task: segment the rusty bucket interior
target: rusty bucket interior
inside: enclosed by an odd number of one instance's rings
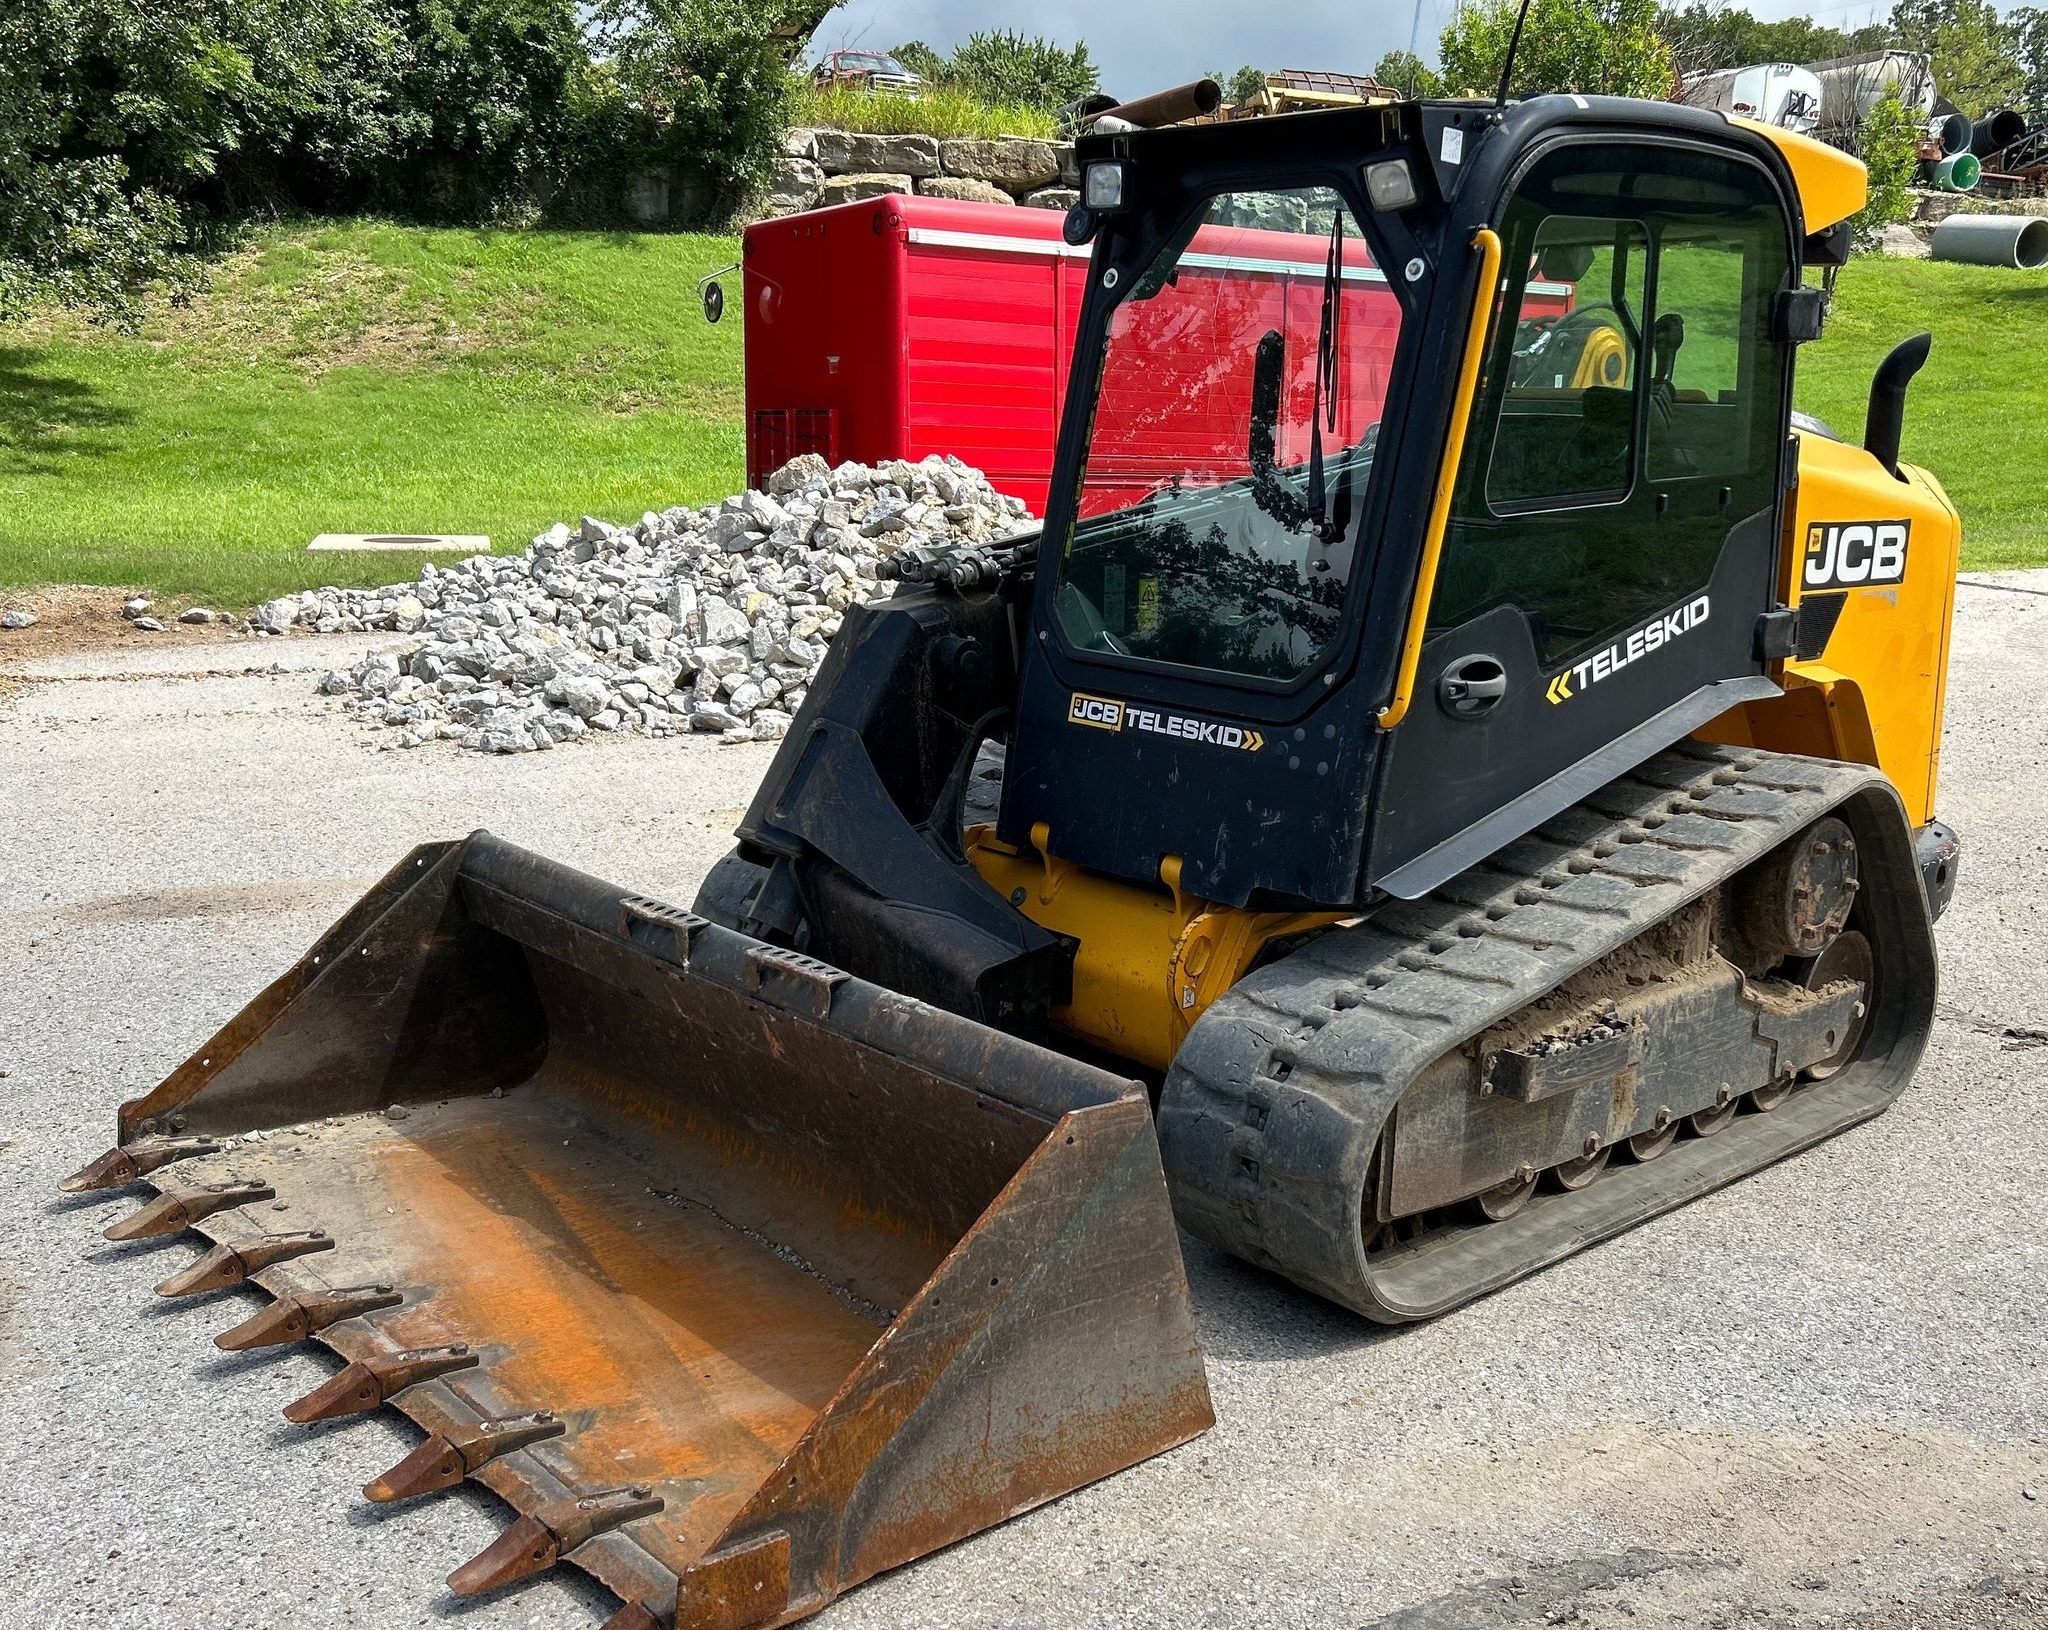
[[[254,1282],[274,1301],[218,1338],[230,1348],[315,1338],[349,1362],[286,1414],[307,1422],[392,1404],[429,1435],[365,1494],[407,1499],[474,1478],[520,1514],[497,1543],[450,1575],[456,1592],[492,1590],[568,1559],[620,1594],[618,1625],[752,1626],[790,1622],[861,1580],[1200,1434],[1213,1421],[1148,1105],[1137,1085],[609,886],[482,834],[412,854],[301,960],[152,1093],[122,1108],[119,1147],[73,1180],[75,1188],[147,1181],[159,1197],[110,1233],[199,1231],[214,1247],[160,1289],[190,1295]]]

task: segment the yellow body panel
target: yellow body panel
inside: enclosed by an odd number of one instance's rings
[[[1821,142],[1786,129],[1738,118],[1729,121],[1762,135],[1780,150],[1792,171],[1800,197],[1804,231],[1808,234],[1820,232],[1852,217],[1863,209],[1868,197],[1868,173],[1861,161]]]
[[[1159,887],[1146,888],[1078,868],[1049,855],[1050,837],[1042,826],[1033,833],[1036,849],[1012,848],[983,826],[969,833],[967,855],[982,877],[1039,925],[1079,941],[1073,976],[1074,1001],[1050,1015],[1061,1029],[1130,1061],[1164,1071],[1197,1018],[1248,971],[1268,944],[1345,919],[1336,913],[1260,913],[1221,906],[1178,891],[1179,862],[1168,858]]]
[[[1702,739],[1869,763],[1881,769],[1896,786],[1916,826],[1935,814],[1949,639],[1961,540],[1961,519],[1939,485],[1927,471],[1903,465],[1906,481],[1897,480],[1863,449],[1800,432],[1800,481],[1786,539],[1781,599],[1796,606],[1809,590],[1804,577],[1809,545],[1820,546],[1815,530],[1836,523],[1910,522],[1903,580],[1875,586],[1834,586],[1811,593],[1846,593],[1840,618],[1820,659],[1782,664],[1786,696],[1740,707],[1699,732]]]

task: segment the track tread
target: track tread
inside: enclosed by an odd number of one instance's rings
[[[1485,1283],[1451,1288],[1439,1306],[1392,1306],[1375,1290],[1360,1240],[1360,1198],[1382,1125],[1407,1084],[1431,1063],[1699,897],[1823,813],[1887,783],[1871,768],[1690,742],[1661,754],[1419,900],[1382,907],[1359,929],[1329,934],[1249,977],[1199,1019],[1168,1075],[1158,1114],[1162,1147],[1183,1224],[1229,1250],[1380,1319],[1427,1317],[1609,1233],[1571,1234]]]

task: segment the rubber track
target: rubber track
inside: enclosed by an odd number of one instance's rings
[[[1246,978],[1198,1020],[1170,1070],[1157,1111],[1161,1145],[1179,1219],[1192,1233],[1386,1323],[1433,1316],[1881,1112],[1911,1078],[1931,1026],[1935,992],[1934,948],[1904,808],[1881,772],[1862,766],[1691,743],[1658,756],[1419,901],[1394,903]],[[1858,910],[1879,948],[1882,991],[1860,1061],[1769,1115],[1745,1115],[1716,1138],[1683,1140],[1654,1164],[1618,1166],[1578,1194],[1542,1195],[1510,1221],[1444,1229],[1367,1259],[1360,1231],[1365,1192],[1380,1132],[1403,1090],[1429,1065],[1716,887],[1830,810],[1842,813],[1857,832],[1865,882]]]

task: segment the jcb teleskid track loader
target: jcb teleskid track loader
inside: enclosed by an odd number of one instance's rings
[[[1512,107],[1416,103],[1090,138],[1070,242],[1094,245],[1043,544],[899,560],[900,593],[852,612],[738,836],[691,912],[622,892],[481,835],[412,855],[280,980],[119,1122],[120,1146],[69,1186],[155,1185],[118,1237],[193,1228],[216,1243],[165,1295],[256,1283],[272,1296],[223,1346],[319,1339],[349,1363],[287,1414],[302,1421],[393,1403],[429,1436],[366,1493],[394,1500],[476,1478],[521,1514],[451,1585],[474,1592],[570,1559],[621,1594],[615,1627],[785,1624],[857,1581],[1203,1432],[1212,1417],[1173,1223],[1379,1321],[1428,1318],[1879,1113],[1912,1075],[1935,1003],[1933,921],[1954,883],[1958,844],[1932,817],[1959,520],[1931,476],[1898,462],[1902,401],[1925,336],[1884,364],[1860,449],[1792,413],[1793,358],[1823,317],[1802,269],[1839,260],[1866,187],[1858,164],[1801,138],[1681,107],[1565,96]],[[289,1195],[296,1233],[247,1201]]]

